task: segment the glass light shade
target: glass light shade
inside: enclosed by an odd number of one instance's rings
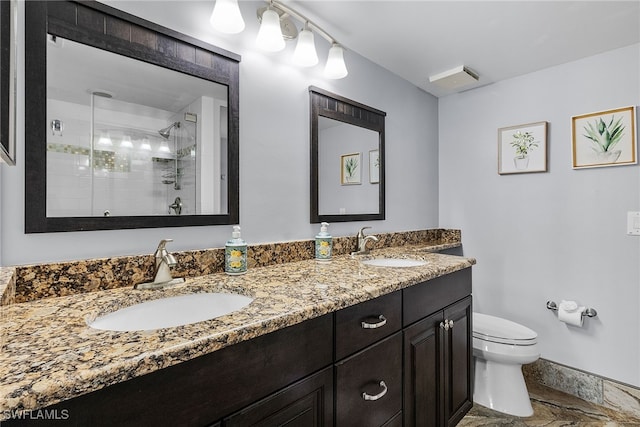
[[[141,142],[140,147],[141,150],[151,151],[151,146],[148,138],[146,137],[144,137]]]
[[[167,153],[171,152],[170,151],[167,141],[162,141],[158,149],[159,152]]]
[[[278,13],[272,9],[268,9],[263,12],[261,20],[261,25],[257,36],[256,43],[260,49],[271,52],[276,52],[284,49],[285,44],[280,25],[280,19]]]
[[[214,29],[227,34],[235,34],[243,31],[245,27],[245,23],[243,19],[238,5],[237,0],[216,0],[210,19],[210,22]]]
[[[327,61],[324,72],[325,77],[332,79],[340,79],[345,77],[349,74],[345,64],[343,56],[343,48],[337,44],[333,44],[329,51]]]
[[[132,148],[133,146],[130,136],[126,135],[122,138],[120,145],[121,148]]]
[[[313,32],[305,28],[305,29],[300,32],[298,36],[298,40],[293,57],[293,62],[297,65],[306,67],[315,66],[318,62],[318,58],[315,47]]]
[[[106,131],[102,131],[98,140],[98,145],[103,146],[112,146],[113,144],[108,132]]]

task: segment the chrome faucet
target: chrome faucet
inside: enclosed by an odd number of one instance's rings
[[[367,241],[371,240],[377,243],[378,239],[375,235],[369,235],[365,236],[364,231],[365,229],[369,229],[372,227],[366,226],[367,227],[362,227],[359,231],[357,235],[357,248],[358,248],[357,252],[353,252],[352,255],[357,254],[368,254],[369,251],[366,246]]]
[[[154,282],[143,283],[134,285],[134,289],[158,289],[184,282],[184,278],[179,278],[173,279],[171,273],[170,268],[178,264],[174,256],[166,250],[166,244],[173,241],[173,239],[163,239],[160,242],[154,254],[155,262]]]
[[[181,200],[179,196],[175,198],[174,203],[170,204],[169,207],[168,212],[170,215],[173,209],[176,215],[181,215],[182,207],[183,206]]]

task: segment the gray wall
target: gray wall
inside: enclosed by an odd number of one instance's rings
[[[373,225],[372,233],[438,227],[438,206],[437,99],[350,51],[344,53],[350,75],[345,79],[334,81],[324,79],[321,75],[329,44],[317,36],[316,43],[321,63],[311,69],[300,69],[289,64],[295,45],[289,44],[284,52],[266,55],[254,47],[258,23],[254,13],[263,2],[240,2],[247,28],[240,36],[219,35],[209,25],[212,2],[167,1],[153,2],[108,1],[108,4],[242,55],[240,70],[240,221],[245,239],[250,243],[310,239],[317,233],[319,225],[309,223],[309,103],[308,86],[314,85],[386,112],[387,180],[387,220],[367,223],[335,223],[330,229],[333,236],[354,235],[362,225]],[[231,234],[231,226],[35,234],[24,235],[24,158],[24,99],[18,96],[18,167],[0,166],[2,208],[0,215],[2,265],[9,265],[121,255],[153,253],[160,238],[174,238],[169,250],[182,250],[221,247]],[[19,46],[18,90],[24,93],[24,36],[21,31]],[[24,3],[20,2],[20,22],[24,20]]]
[[[440,154],[440,227],[461,227],[465,254],[477,257],[478,263],[474,270],[474,310],[505,317],[526,325],[538,332],[543,357],[560,363],[640,386],[640,316],[640,238],[626,235],[626,212],[640,210],[640,170],[637,165],[575,170],[571,166],[571,116],[640,103],[640,45],[635,45],[541,71],[439,100]],[[539,121],[549,121],[548,173],[497,175],[497,128]],[[545,306],[547,299],[559,303],[562,298],[597,308],[598,318],[586,319],[584,328],[569,327],[559,321]]]
[[[640,386],[640,320],[638,315],[640,274],[640,238],[625,236],[625,212],[640,209],[640,174],[638,165],[575,171],[571,169],[570,119],[572,115],[639,103],[639,46],[633,46],[438,100],[352,52],[345,53],[350,75],[341,81],[326,81],[322,76],[322,64],[308,71],[291,67],[288,61],[294,46],[281,53],[266,55],[253,48],[257,25],[253,17],[260,2],[240,2],[248,27],[241,36],[220,36],[209,29],[210,2],[132,2],[110,1],[112,5],[235,52],[242,55],[240,97],[240,153],[241,223],[244,238],[251,243],[313,238],[319,227],[309,223],[309,135],[308,86],[312,84],[387,112],[387,221],[369,223],[375,232],[442,227],[463,229],[464,253],[479,260],[474,269],[474,305],[478,311],[504,316],[529,326],[539,333],[543,357]],[[170,250],[221,247],[230,234],[231,226],[61,233],[24,235],[24,98],[18,97],[18,167],[0,166],[0,265],[8,265],[153,252],[159,238],[174,237]],[[498,176],[497,171],[497,128],[545,120],[549,122],[549,173]],[[599,316],[581,329],[565,327],[544,306],[547,300],[575,299],[598,310]],[[330,229],[333,236],[354,234],[363,223],[335,223]],[[20,34],[18,93],[24,90],[24,41]],[[326,57],[327,45],[320,38],[316,42],[321,59]],[[20,19],[24,16],[21,2]]]

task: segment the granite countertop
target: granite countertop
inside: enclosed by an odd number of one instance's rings
[[[435,253],[438,247],[424,245],[375,249],[369,257],[395,256],[427,260],[426,266],[406,268],[382,268],[363,265],[356,256],[343,255],[336,257],[329,264],[308,260],[251,269],[243,276],[231,276],[219,273],[190,278],[183,284],[166,290],[137,290],[127,287],[40,300],[2,307],[2,333],[5,337],[0,356],[0,417],[7,417],[13,411],[37,409],[120,382],[128,380],[309,319],[474,265],[476,259]],[[215,319],[179,327],[137,332],[116,332],[91,329],[86,322],[100,315],[146,300],[196,292],[234,292],[254,297],[254,301],[239,311]]]

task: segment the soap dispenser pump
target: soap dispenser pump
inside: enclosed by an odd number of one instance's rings
[[[225,272],[230,275],[240,275],[246,273],[247,269],[247,244],[241,237],[240,226],[234,226],[231,239],[226,242],[225,249]]]
[[[331,261],[332,253],[332,236],[328,233],[327,229],[329,225],[327,222],[322,222],[320,232],[315,237],[315,257],[316,261],[321,262],[327,262]]]

